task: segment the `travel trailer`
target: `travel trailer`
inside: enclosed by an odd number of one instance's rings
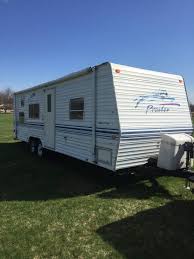
[[[165,134],[186,133],[191,135],[193,130],[190,111],[184,81],[182,76],[146,70],[107,62],[96,66],[87,68],[81,71],[73,73],[58,79],[15,93],[14,98],[14,127],[15,137],[20,140],[29,143],[31,152],[35,153],[39,156],[43,155],[44,149],[52,150],[114,171],[146,164],[149,158],[158,155],[161,141],[161,137]]]

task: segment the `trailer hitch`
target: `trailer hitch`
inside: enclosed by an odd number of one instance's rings
[[[186,169],[187,175],[185,181],[185,185],[186,189],[190,190],[192,189],[191,186],[194,182],[194,178],[193,174],[194,172],[191,168],[191,159],[193,159],[194,157],[194,143],[189,142],[185,142],[184,145],[184,150],[186,153]]]
[[[190,169],[191,159],[193,159],[194,157],[194,143],[189,142],[185,142],[184,145],[184,150],[186,153],[186,170],[189,170]]]

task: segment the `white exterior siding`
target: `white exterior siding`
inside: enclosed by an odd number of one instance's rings
[[[43,141],[43,145],[44,143],[44,130],[43,125],[37,126],[38,125],[28,124],[26,122],[26,124],[22,126],[23,125],[18,125],[17,129],[18,133],[17,134],[17,138],[23,141],[29,142],[28,141],[30,137],[39,138]]]
[[[190,115],[183,78],[179,76],[150,71],[112,64],[113,75],[118,109],[121,134],[119,149],[118,153],[116,169],[139,165],[146,163],[148,158],[158,153],[161,135],[165,132],[182,132],[191,133],[192,127]],[[165,99],[156,99],[158,93],[167,94],[167,97],[171,98],[164,103]]]
[[[93,85],[93,74],[91,73],[81,77],[64,82],[56,87],[56,124],[74,125],[77,126],[91,126],[92,116],[92,97],[91,92]],[[69,119],[69,105],[70,99],[77,98],[79,98],[82,97],[84,98],[85,113],[84,111],[84,120],[80,120],[78,121]]]
[[[92,97],[91,92],[93,81],[93,74],[89,73],[81,77],[70,80],[63,83],[56,87],[56,148],[55,146],[56,151],[65,154],[75,157],[82,160],[91,160],[91,134],[92,108],[91,110],[92,102]],[[69,115],[69,107],[70,99],[79,98],[84,97],[84,120],[70,120]]]
[[[16,95],[16,115],[17,135],[18,139],[22,140],[23,141],[28,141],[29,137],[38,137],[42,139],[44,145],[44,137],[43,139],[44,133],[44,129],[43,125],[44,121],[44,100],[43,89],[40,89],[35,91],[31,91],[19,94]],[[39,104],[39,119],[34,120],[29,118],[29,104]],[[25,119],[24,124],[20,124],[19,121],[19,112],[24,112],[24,117]],[[21,99],[25,100],[24,101],[24,106],[21,106]]]
[[[106,64],[106,65],[98,67],[97,74],[97,89],[96,93],[97,107],[96,115],[97,127],[102,128],[114,129],[119,130],[119,124],[117,108],[115,95],[113,81],[112,72],[111,68],[109,64]]]
[[[158,154],[161,137],[163,133],[179,132],[192,133],[192,126],[187,98],[183,80],[181,76],[172,75],[128,67],[115,64],[105,63],[104,64],[75,73],[63,78],[37,86],[31,89],[20,92],[15,94],[16,132],[18,139],[28,142],[30,136],[42,140],[43,146],[64,154],[107,168],[114,171],[124,168],[141,165],[146,163],[148,158]],[[84,98],[84,116],[83,120],[71,120],[69,117],[69,108],[70,100],[75,98]],[[34,104],[37,103],[40,105],[40,114],[39,119],[29,119],[29,104]],[[54,99],[53,103],[54,115],[48,124],[48,114],[47,97],[51,94]],[[53,140],[52,146],[46,145],[45,136],[49,129],[51,134],[51,127],[46,127],[47,124],[53,126],[53,135],[46,139]],[[25,119],[24,123],[19,123],[19,112],[25,112]],[[93,148],[95,143],[96,150],[96,159],[94,160]],[[21,106],[21,98],[24,98],[24,107]]]
[[[112,153],[112,165],[110,166],[104,164],[98,161],[98,164],[105,167],[110,169],[115,170],[119,141],[119,121],[116,100],[113,83],[112,70],[110,64],[106,64],[98,67],[97,70],[97,78],[96,101],[96,131],[97,129],[96,136],[96,145],[97,149],[104,148],[109,149]]]
[[[116,162],[119,140],[119,129],[118,116],[113,84],[112,71],[109,63],[96,67],[95,72],[91,71],[77,77],[57,83],[35,89],[28,90],[21,93],[16,94],[17,134],[18,139],[24,141],[28,141],[30,137],[34,137],[40,139],[44,145],[46,145],[45,140],[45,112],[47,111],[45,100],[46,89],[55,89],[55,121],[53,121],[55,128],[55,133],[54,150],[60,153],[64,154],[86,161],[97,164],[108,169],[114,170]],[[70,100],[76,98],[84,98],[84,120],[70,120],[69,113]],[[37,102],[40,106],[40,118],[37,120],[32,120],[28,118],[29,110],[29,104]],[[99,150],[105,150],[111,157],[109,163],[98,160]],[[22,124],[18,123],[20,110],[25,113],[25,122]],[[96,160],[94,160],[93,153],[93,137],[95,137],[96,156]],[[95,136],[93,135],[93,131],[94,109],[96,116]],[[24,107],[21,107],[21,98],[25,98],[25,103]],[[94,101],[94,87],[95,81],[96,80],[95,97],[95,103]],[[94,77],[94,73],[96,73],[96,77]]]
[[[93,162],[92,151],[92,129],[94,112],[93,109],[93,98],[94,76],[93,72],[90,73],[79,78],[64,82],[56,87],[56,151],[65,154],[87,161]],[[111,69],[109,65],[107,64],[97,68],[96,87],[96,146],[110,149],[112,153],[112,164],[110,165],[99,163],[102,166],[114,170],[114,168],[116,161],[118,145],[118,115],[116,111],[116,102],[113,85]],[[79,98],[84,97],[84,120],[70,120],[69,115],[69,105],[70,99]],[[113,139],[111,136],[117,134],[117,138]]]

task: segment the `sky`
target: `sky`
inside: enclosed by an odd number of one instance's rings
[[[60,77],[72,72],[107,61],[142,68],[171,73],[179,74],[184,77],[190,99],[194,104],[194,0],[80,0],[0,0],[0,90],[10,87],[15,91]]]

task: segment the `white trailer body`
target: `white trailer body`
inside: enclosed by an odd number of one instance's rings
[[[182,76],[150,71],[111,63],[107,62],[66,76],[62,78],[46,83],[15,93],[14,99],[15,111],[14,115],[15,133],[17,139],[28,142],[32,139],[40,140],[44,148],[74,157],[81,160],[96,164],[102,167],[115,171],[121,169],[142,165],[147,163],[148,158],[158,154],[162,134],[167,133],[184,133],[191,134],[193,130],[186,90]]]

